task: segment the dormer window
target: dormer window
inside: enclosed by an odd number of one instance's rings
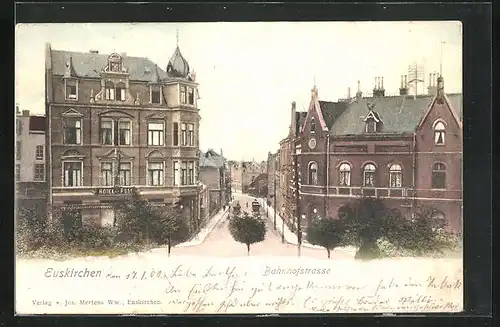
[[[376,121],[373,119],[369,119],[366,121],[365,128],[365,132],[369,133],[373,133],[376,132]]]
[[[119,83],[116,85],[115,92],[116,96],[116,100],[121,101],[125,101],[126,87],[124,83]]]
[[[310,133],[315,133],[315,119],[313,118],[311,118],[310,127]]]
[[[105,92],[106,100],[115,100],[115,88],[113,83],[111,82],[106,82],[105,87]]]
[[[78,87],[78,82],[75,80],[65,80],[66,87],[65,88],[66,96],[64,97],[68,100],[76,100],[78,99],[78,95],[77,91],[78,91],[77,85]]]
[[[434,125],[434,140],[436,145],[444,145],[445,143],[445,126],[443,122],[441,121],[437,121]]]
[[[161,93],[160,86],[158,85],[152,85],[151,88],[151,103],[156,104],[160,104],[161,102]]]

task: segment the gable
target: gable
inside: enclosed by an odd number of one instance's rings
[[[436,96],[427,109],[420,122],[417,129],[421,129],[423,126],[436,111],[444,109],[447,112],[441,112],[441,115],[448,114],[450,117],[457,125],[461,130],[462,126],[462,122],[460,117],[457,113],[457,111],[452,104],[448,97],[444,93],[442,98]],[[449,125],[451,119],[445,119]]]
[[[313,99],[310,103],[307,115],[302,126],[302,131],[306,130],[305,129],[306,125],[308,125],[313,117],[315,118],[316,127],[319,126],[322,131],[328,131],[328,129],[321,111],[320,106],[318,101]]]

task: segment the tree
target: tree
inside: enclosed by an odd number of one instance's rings
[[[144,242],[149,243],[151,239],[152,222],[157,214],[157,212],[149,202],[141,197],[139,193],[135,191],[130,195],[124,197],[119,200],[116,205],[117,221],[118,229],[120,232],[121,236],[134,241],[134,243],[142,243]]]
[[[327,250],[328,258],[330,258],[330,252],[336,247],[342,243],[344,231],[343,221],[336,219],[326,219],[314,218],[307,229],[307,241],[314,245],[318,245],[323,247]]]
[[[259,214],[257,213],[252,216],[245,212],[239,215],[233,216],[229,223],[228,227],[231,235],[235,241],[245,244],[247,247],[247,255],[250,255],[250,245],[264,240],[266,232],[267,232],[265,220],[261,218]]]
[[[356,254],[356,258],[368,259],[373,258],[378,256],[376,241],[382,237],[387,237],[391,239],[398,238],[404,225],[404,221],[398,209],[388,209],[382,200],[377,198],[365,197],[354,201],[340,208],[338,214],[345,227],[345,234],[343,243],[353,243],[358,246],[358,250]]]
[[[182,216],[179,208],[174,206],[164,205],[156,208],[156,219],[153,220],[153,232],[152,237],[155,242],[159,244],[164,244],[166,241],[168,252],[169,257],[171,252],[171,247],[181,242],[186,241],[189,237],[189,226],[185,219]]]

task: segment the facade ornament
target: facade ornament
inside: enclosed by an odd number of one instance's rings
[[[135,105],[140,105],[140,100],[139,93],[137,93],[136,96],[136,98],[134,102]]]
[[[94,96],[94,92],[92,88],[90,91],[90,103],[94,103],[95,101]]]

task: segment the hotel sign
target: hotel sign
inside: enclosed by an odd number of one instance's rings
[[[129,194],[133,194],[135,188],[133,187],[114,186],[116,187],[103,187],[94,189],[94,194],[97,195],[118,195]]]

